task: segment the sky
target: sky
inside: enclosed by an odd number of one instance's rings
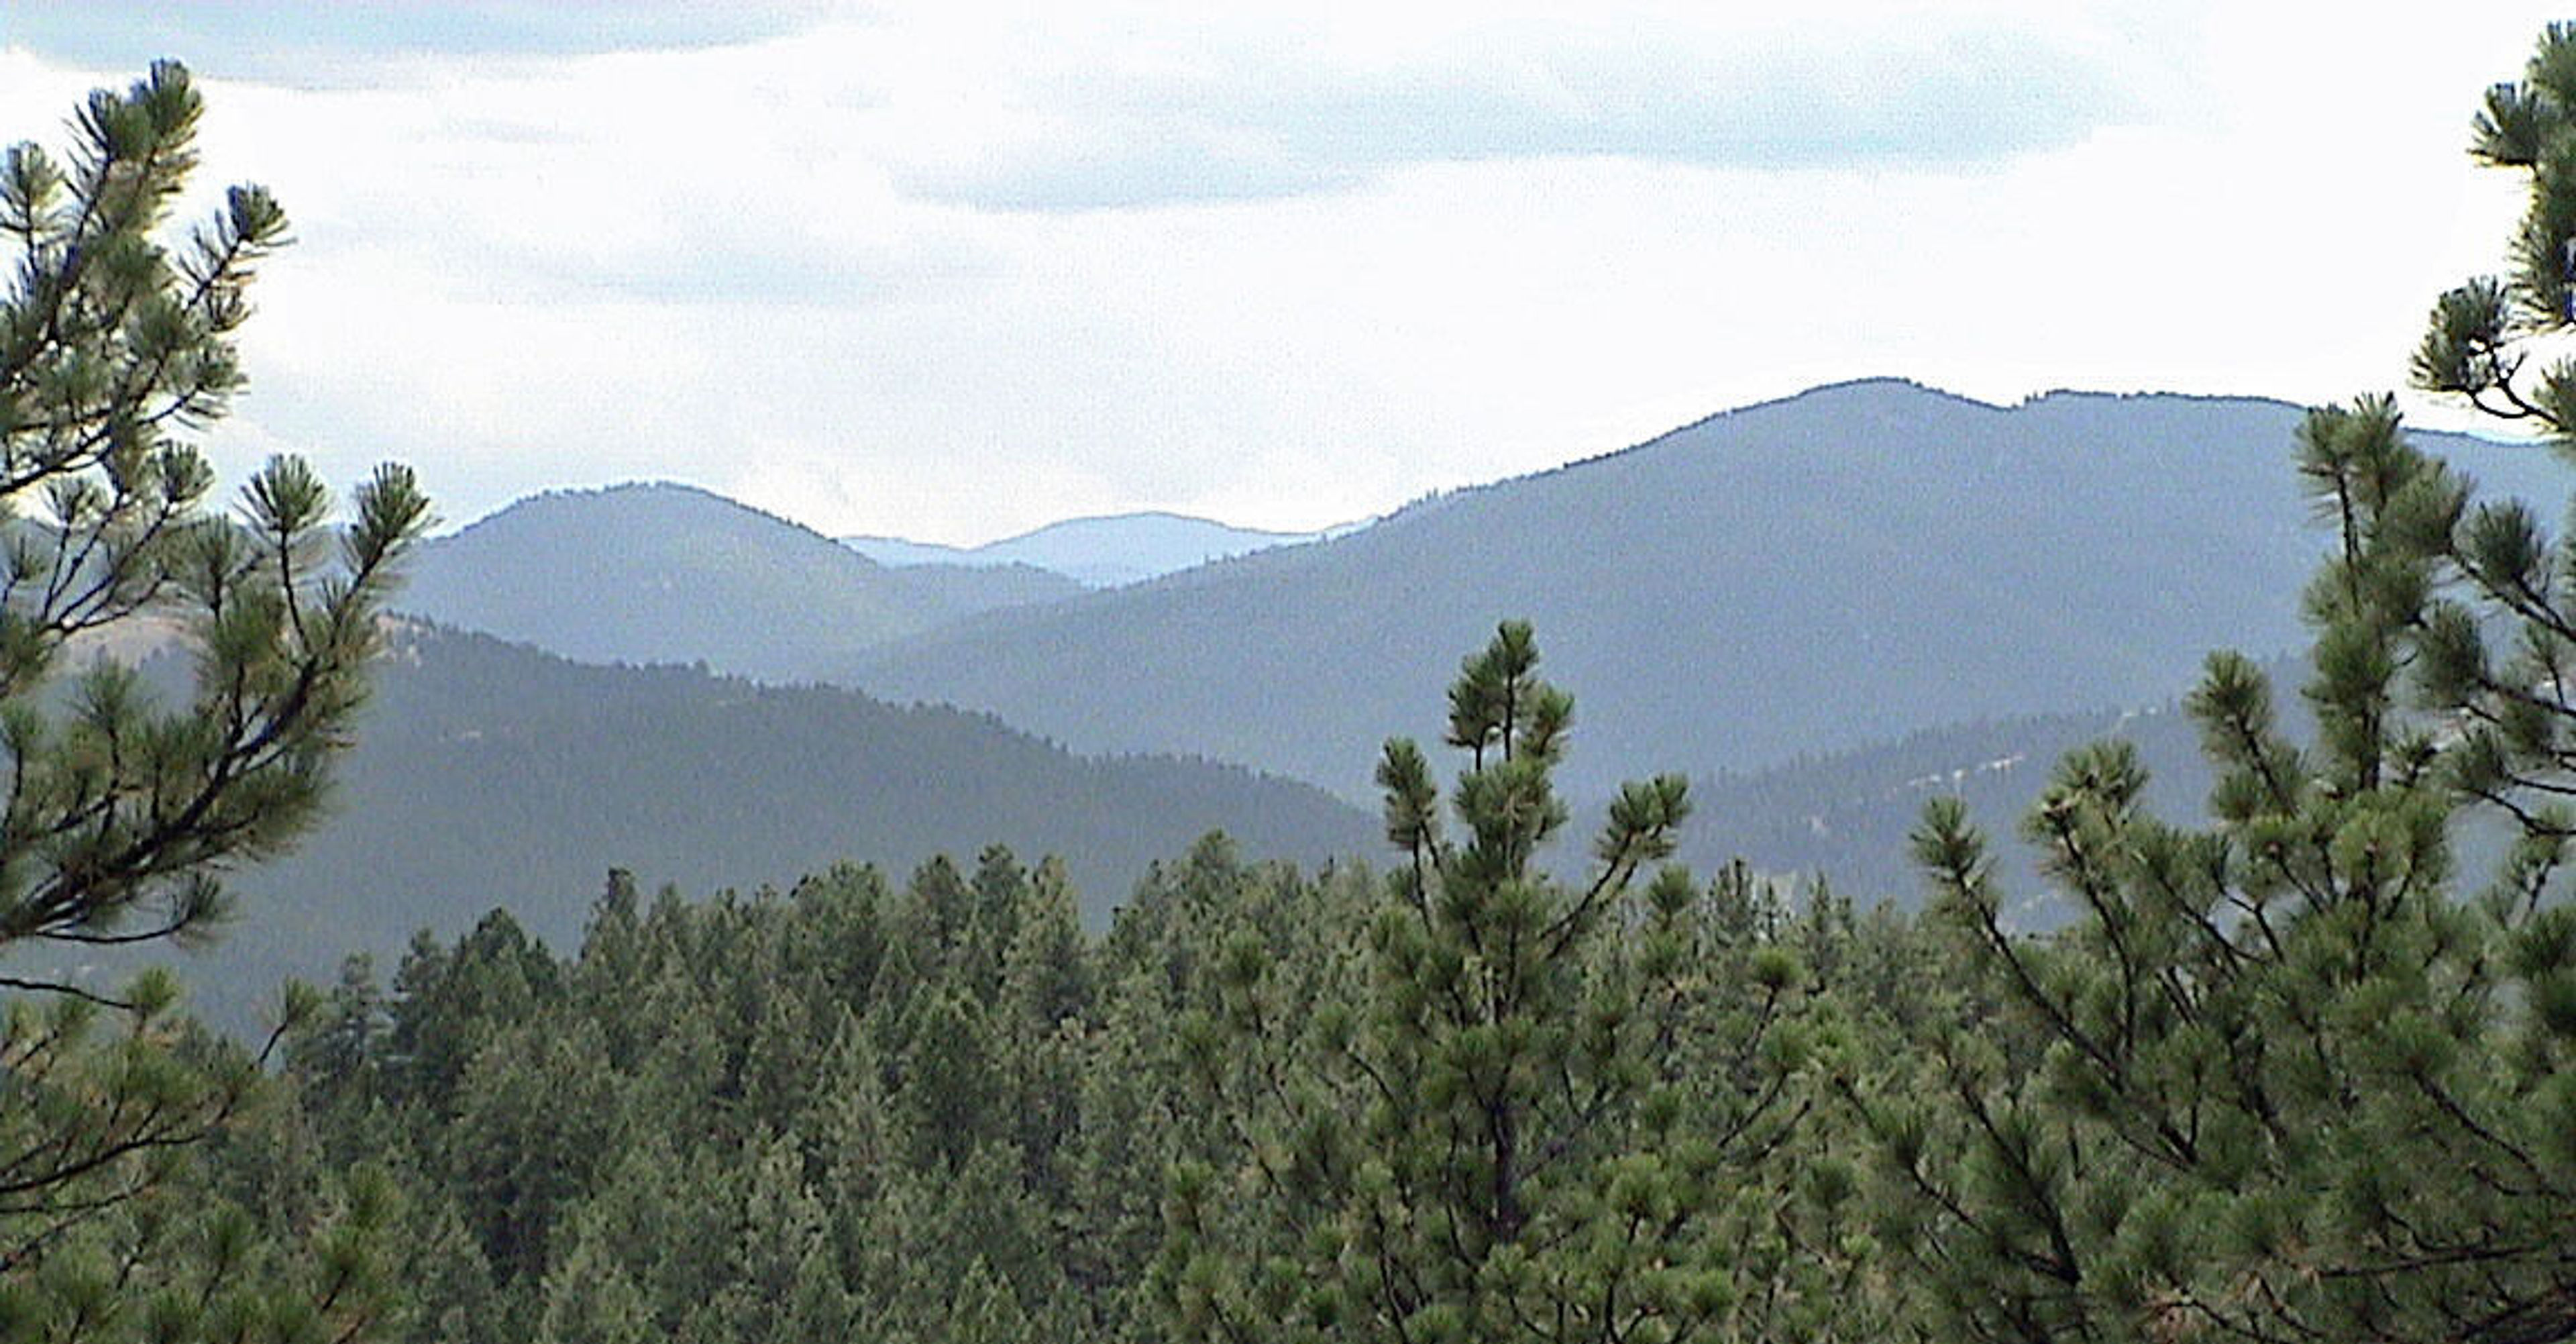
[[[156,57],[185,60],[207,96],[201,183],[175,227],[236,181],[264,183],[286,204],[298,242],[264,267],[241,343],[252,386],[206,447],[235,477],[273,452],[300,452],[342,483],[386,459],[412,463],[453,525],[540,490],[659,478],[702,485],[821,530],[975,544],[1067,517],[1156,508],[1293,531],[1375,515],[1421,496],[1612,451],[1721,410],[1852,377],[1899,376],[2004,405],[2056,388],[2264,395],[2314,403],[2397,387],[2432,298],[2496,264],[2520,203],[2510,175],[2473,168],[2462,150],[2484,87],[2518,75],[2549,9],[2475,0],[2372,23],[2350,4],[2054,0],[1741,6],[1716,0],[1134,3],[493,0],[474,4],[0,0],[0,139],[67,147],[66,117],[88,89],[129,84]],[[2465,423],[2418,403],[2420,423]]]

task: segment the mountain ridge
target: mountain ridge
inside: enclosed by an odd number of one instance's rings
[[[1437,676],[1505,617],[1534,618],[1557,678],[1585,710],[1569,784],[1597,794],[1624,772],[1748,770],[1950,721],[2161,700],[2220,645],[2269,656],[2301,641],[2296,598],[2326,541],[2311,525],[2291,456],[2299,408],[2271,399],[2052,393],[2006,408],[1896,380],[1858,380],[1728,411],[1622,450],[1413,502],[1362,531],[1305,546],[1257,553],[1044,607],[989,612],[884,645],[850,665],[846,678],[886,696],[975,706],[1085,749],[1194,749],[1367,796],[1367,777],[1320,744],[1437,733],[1432,717],[1397,687]],[[2477,475],[2530,498],[2564,494],[2543,452],[2454,436],[2427,436]]]
[[[1203,517],[1164,510],[1141,510],[1068,518],[976,546],[957,547],[887,536],[847,536],[841,542],[883,564],[899,567],[938,563],[978,566],[1018,563],[1063,574],[1090,588],[1123,585],[1251,551],[1314,541],[1364,524],[1300,532],[1245,528]]]
[[[705,664],[778,682],[818,679],[869,646],[982,610],[1061,599],[1082,590],[1072,580],[1027,567],[883,567],[803,525],[695,486],[669,482],[640,482],[531,495],[422,546],[396,608],[434,621],[536,645],[576,661]]]

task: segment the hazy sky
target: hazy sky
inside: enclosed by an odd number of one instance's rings
[[[2258,3],[1727,4],[1083,3],[142,3],[0,0],[0,137],[60,145],[74,100],[167,54],[189,61],[207,91],[206,188],[253,179],[284,199],[301,241],[267,268],[245,344],[254,387],[212,445],[228,469],[294,449],[344,483],[385,457],[415,463],[455,523],[542,488],[661,477],[700,483],[821,528],[972,543],[1071,515],[1156,506],[1293,529],[1385,511],[1415,496],[1613,450],[1720,409],[1854,376],[1900,375],[1998,402],[2061,386],[2337,398],[2396,385],[2430,299],[2495,258],[2517,207],[2509,179],[2472,170],[2460,150],[2483,87],[2516,76],[2549,9],[2516,3],[2391,7]]]

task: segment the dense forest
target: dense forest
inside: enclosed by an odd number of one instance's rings
[[[583,666],[479,634],[393,622],[354,747],[338,762],[332,819],[294,850],[237,879],[242,915],[221,939],[184,957],[197,1013],[230,1031],[249,1028],[285,977],[327,981],[343,956],[365,951],[388,963],[422,927],[453,937],[496,906],[554,947],[573,946],[603,873],[625,867],[651,890],[672,882],[693,895],[790,883],[853,854],[901,872],[941,852],[967,857],[1000,836],[1029,854],[1059,854],[1088,928],[1105,927],[1109,909],[1153,862],[1184,852],[1197,835],[1222,827],[1248,855],[1316,861],[1364,850],[1372,830],[1367,814],[1310,787],[1196,760],[1079,757],[982,717],[935,706],[895,707],[837,687],[761,685],[685,667]]]
[[[1781,889],[1732,866],[1703,881],[1663,863],[1689,805],[1675,777],[1631,786],[1571,887],[1537,871],[1565,817],[1549,786],[1571,700],[1537,678],[1528,628],[1507,624],[1454,688],[1456,837],[1419,749],[1389,748],[1386,867],[1247,864],[1218,836],[1153,872],[1103,936],[1083,931],[1060,868],[989,848],[967,867],[935,858],[898,885],[871,868],[839,867],[779,891],[695,901],[609,876],[577,952],[559,957],[498,911],[451,945],[423,935],[387,976],[354,958],[331,990],[300,996],[265,1083],[243,1078],[239,1048],[161,1018],[106,1047],[256,1092],[196,1154],[11,1278],[8,1319],[70,1338],[374,1337],[409,1340],[1279,1338],[2117,1338],[2201,1329],[2382,1338],[2560,1339],[2567,1315],[2576,926],[2567,907],[2444,899],[2442,813],[2419,783],[2349,794],[2338,775],[2393,763],[2296,749],[2269,732],[2250,668],[2222,663],[2193,709],[2210,734],[2244,742],[2221,786],[2279,846],[2264,859],[2144,814],[2134,756],[2117,745],[2070,757],[2031,827],[2087,921],[2045,944],[2003,931],[1980,840],[1954,810],[1935,809],[1918,838],[1939,894],[1921,918]],[[2283,801],[2261,781],[2291,763],[2323,774]],[[19,1026],[58,1050],[84,1013]]]
[[[1920,912],[1676,859],[1696,804],[1677,773],[1620,784],[1588,837],[1559,786],[1582,722],[1527,621],[1495,619],[1454,670],[1434,744],[1396,737],[1374,752],[1382,849],[1317,865],[1253,860],[1215,833],[1155,864],[1102,928],[1085,924],[1064,859],[929,857],[900,878],[855,861],[747,894],[654,890],[608,871],[575,946],[551,947],[506,912],[281,994],[273,1028],[245,1038],[198,1025],[168,971],[105,986],[57,955],[214,934],[228,865],[280,853],[310,821],[392,631],[383,606],[429,515],[407,472],[366,481],[343,528],[311,469],[281,458],[252,480],[237,518],[204,508],[212,474],[172,430],[221,414],[250,271],[286,234],[275,202],[247,187],[175,252],[151,240],[188,170],[199,99],[178,65],[84,105],[67,165],[22,146],[0,168],[0,222],[25,257],[0,315],[0,435],[26,503],[0,590],[0,988],[0,1338],[54,1341],[1481,1340],[2366,1340],[2535,1344],[2576,1338],[2576,915],[2562,871],[2576,839],[2576,545],[2412,443],[2387,396],[2308,413],[2294,460],[2333,543],[2299,602],[2313,648],[2289,675],[2219,652],[2183,705],[2209,781],[2201,820],[2156,803],[2138,746],[2114,738],[2066,751],[2015,832],[2068,918],[2037,935],[2012,918],[2022,883],[1959,790],[1925,803],[1907,838]],[[2552,28],[2521,81],[2490,92],[2473,151],[2531,186],[2513,272],[2444,294],[2411,366],[2418,385],[2576,438],[2576,365],[2526,369],[2530,344],[2576,325],[2576,28]],[[130,665],[65,650],[132,621],[166,621],[196,652],[173,707]],[[1440,670],[1388,667],[1433,705]],[[2501,846],[2459,844],[2468,823],[2504,830]]]

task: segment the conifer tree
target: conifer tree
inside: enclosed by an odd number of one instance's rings
[[[2566,803],[2576,771],[2576,702],[2565,675],[2576,654],[2576,537],[2552,535],[2529,505],[2514,499],[2474,502],[2468,483],[2446,476],[2439,509],[2425,509],[2406,540],[2433,565],[2434,586],[2411,614],[2411,645],[2426,703],[2446,716],[2447,766],[2461,791],[2510,814],[2527,838],[2512,877],[2528,899],[2562,863],[2576,820]],[[2525,213],[2511,244],[2511,273],[2474,279],[2438,299],[2411,367],[2417,387],[2468,403],[2509,427],[2541,434],[2562,458],[2576,463],[2576,358],[2539,364],[2555,338],[2576,327],[2576,25],[2552,24],[2542,36],[2522,81],[2494,85],[2473,125],[2471,154],[2481,164],[2523,175],[2528,186]]]
[[[183,67],[163,62],[123,93],[98,90],[76,110],[65,160],[29,142],[0,153],[0,241],[11,266],[0,292],[0,959],[0,1196],[0,1278],[79,1254],[85,1236],[121,1236],[129,1284],[151,1276],[122,1207],[170,1178],[178,1154],[218,1133],[252,1094],[265,1053],[198,1047],[174,1012],[175,982],[150,973],[119,990],[73,969],[93,949],[207,936],[224,914],[222,870],[279,851],[312,821],[363,694],[380,605],[429,512],[408,471],[383,467],[355,492],[353,521],[335,526],[330,492],[303,461],[276,457],[248,481],[236,515],[209,505],[215,475],[190,438],[223,415],[244,380],[234,344],[257,266],[288,239],[284,213],[262,188],[232,187],[218,212],[179,239],[164,236],[172,207],[194,168],[201,102]],[[131,660],[154,645],[182,654],[192,673],[174,705]],[[79,1333],[63,1318],[37,1328]]]
[[[10,762],[0,829],[0,943],[121,944],[198,933],[220,915],[220,866],[276,851],[314,817],[332,750],[346,737],[396,562],[427,522],[426,504],[404,469],[386,467],[356,492],[355,523],[332,535],[329,492],[300,460],[275,459],[248,483],[238,521],[205,509],[214,473],[183,435],[220,417],[243,380],[233,346],[256,266],[287,239],[285,215],[263,189],[233,187],[221,212],[174,249],[157,236],[192,167],[200,101],[182,67],[164,62],[126,93],[95,92],[74,119],[78,141],[67,167],[29,143],[0,156],[0,230],[16,263],[0,313],[0,743]],[[79,639],[166,628],[197,660],[191,703],[162,708],[134,673],[115,661],[91,659],[53,709],[46,698],[78,656]],[[9,987],[90,993],[55,977]]]
[[[1864,1108],[1884,1144],[1895,1243],[1909,1250],[1949,1333],[2010,1340],[2213,1338],[2533,1344],[2576,1336],[2576,917],[2564,886],[2571,775],[2569,553],[2517,502],[2475,504],[2469,483],[2405,441],[2390,398],[2312,412],[2300,432],[2299,469],[2337,541],[2305,597],[2315,641],[2305,693],[2315,740],[2298,744],[2279,726],[2266,680],[2246,658],[2216,655],[2189,706],[2220,773],[2207,828],[2167,824],[2139,806],[2144,772],[2122,744],[2072,754],[2023,826],[2077,920],[2046,939],[2014,934],[1984,842],[1955,801],[1932,806],[1915,840],[1935,904],[1978,974],[1922,1071],[1901,1066]],[[2418,382],[2570,439],[2576,365],[2526,370],[2533,341],[2569,327],[2576,274],[2576,29],[2544,34],[2526,81],[2492,90],[2472,148],[2481,161],[2529,172],[2532,193],[2509,278],[2474,281],[2439,301],[2414,365]],[[2512,820],[2518,840],[2489,882],[2459,872],[2454,833],[2489,807]]]
[[[1187,1336],[1215,1339],[1689,1341],[1743,1328],[1740,1270],[1763,1258],[1781,1220],[1747,1173],[1794,1130],[1796,959],[1775,948],[1728,985],[1708,982],[1694,956],[1700,894],[1684,871],[1664,867],[1689,803],[1679,776],[1627,785],[1612,805],[1581,886],[1562,885],[1542,867],[1542,854],[1569,816],[1550,783],[1568,739],[1572,698],[1538,678],[1531,627],[1507,622],[1451,688],[1448,742],[1468,758],[1449,802],[1463,833],[1449,838],[1426,756],[1408,740],[1389,742],[1378,773],[1399,866],[1363,924],[1366,956],[1334,985],[1330,952],[1280,957],[1254,928],[1229,937],[1208,969],[1220,999],[1183,1030],[1183,1047],[1237,1136],[1177,1170],[1159,1281],[1174,1321]],[[1718,1060],[1736,1061],[1742,1075],[1714,1076]]]

